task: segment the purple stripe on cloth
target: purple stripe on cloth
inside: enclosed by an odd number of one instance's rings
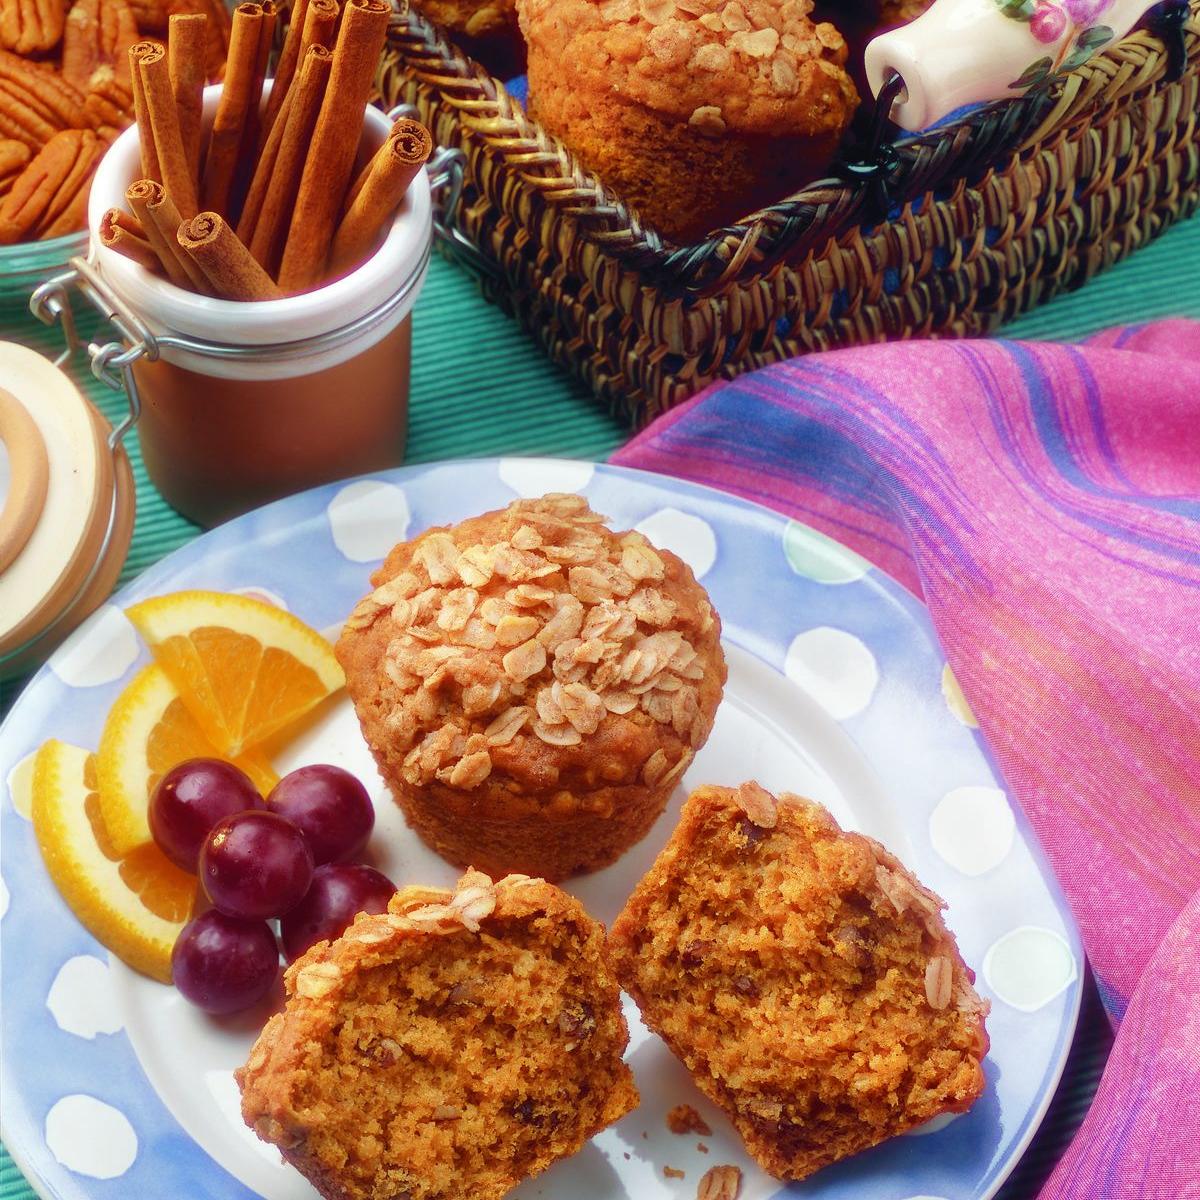
[[[1044,1193],[1048,1197],[1200,1197],[1200,1131],[1196,1039],[1200,1032],[1200,543],[1200,322],[1166,321],[1111,330],[1077,346],[1001,342],[910,342],[833,352],[777,365],[711,389],[664,417],[615,456],[614,461],[719,486],[805,521],[855,549],[925,599],[954,673],[988,738],[1006,782],[1036,829],[1075,913],[1110,1016],[1121,1030],[1094,1112]],[[1169,1135],[1181,1152],[1171,1158],[1160,1123],[1167,1099],[1175,1108]],[[1187,1062],[1177,1061],[1185,1026],[1191,1038]],[[1184,993],[1163,999],[1166,980]]]

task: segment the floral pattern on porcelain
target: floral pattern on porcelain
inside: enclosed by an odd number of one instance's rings
[[[1029,25],[1031,35],[1039,44],[1056,47],[1053,53],[1042,56],[1032,63],[1008,86],[1015,90],[1026,90],[1044,82],[1057,72],[1073,70],[1084,63],[1115,36],[1113,28],[1097,21],[1112,5],[1114,0],[994,0],[1003,16]]]

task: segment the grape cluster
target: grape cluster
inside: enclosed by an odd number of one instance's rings
[[[269,920],[277,918],[285,957],[292,962],[318,941],[338,937],[359,912],[383,913],[396,887],[376,869],[349,861],[362,852],[373,828],[374,810],[365,788],[353,775],[336,766],[320,764],[303,767],[282,778],[264,801],[249,778],[231,762],[200,757],[177,765],[161,779],[152,797],[148,816],[152,835],[164,854],[182,869],[196,873],[212,907],[194,918],[182,931],[172,952],[173,982],[188,1000],[212,1014],[231,1013],[259,1002],[273,986],[279,970],[279,948]]]

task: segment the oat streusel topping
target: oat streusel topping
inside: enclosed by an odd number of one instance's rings
[[[514,502],[505,513],[503,540],[465,544],[450,531],[434,530],[417,541],[408,566],[368,595],[348,617],[347,630],[366,629],[383,619],[395,627],[384,654],[384,669],[398,696],[386,720],[394,752],[404,753],[402,774],[413,787],[438,781],[461,790],[475,789],[491,777],[497,750],[530,737],[550,747],[576,747],[616,716],[658,723],[694,749],[707,733],[707,719],[698,702],[696,683],[705,676],[694,644],[674,623],[678,607],[664,588],[664,560],[639,532],[611,535],[582,497],[568,494]],[[688,766],[691,750],[673,760],[659,747],[641,765],[641,780],[650,786],[668,783]],[[715,620],[706,600],[701,605],[699,633],[711,631]]]
[[[847,97],[854,91],[842,67],[847,57],[846,43],[834,25],[811,20],[812,0],[520,0],[519,12],[526,39],[539,39],[584,74],[605,77],[614,93],[657,110],[686,116],[699,133],[720,137],[729,126],[755,132],[817,132],[842,121]]]

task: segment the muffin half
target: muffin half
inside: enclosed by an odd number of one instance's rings
[[[514,876],[493,883],[479,872],[467,872],[454,893],[426,888],[402,890],[384,915],[361,915],[339,940],[317,944],[286,972],[287,1007],[269,1021],[238,1075],[244,1119],[261,1139],[273,1143],[327,1200],[498,1200],[523,1179],[538,1173],[635,1107],[639,1098],[622,1056],[628,1036],[615,980],[604,959],[603,930],[574,899],[544,881]]]
[[[637,532],[612,533],[579,495],[551,495],[437,529],[396,547],[372,579],[375,589],[352,612],[336,648],[365,737],[411,826],[440,854],[459,865],[473,864],[495,876],[513,870],[554,879],[609,864],[647,832],[697,749],[708,737],[726,677],[718,617],[687,565]]]
[[[973,979],[940,915],[944,905],[875,840],[842,831],[823,806],[789,795],[777,799],[753,782],[736,789],[702,787],[687,800],[677,830],[612,927],[610,942],[617,976],[636,1001],[646,1022],[684,1063],[703,1092],[728,1113],[753,1158],[771,1175],[793,1181],[947,1112],[965,1112],[983,1091],[986,1005],[973,990]]]

